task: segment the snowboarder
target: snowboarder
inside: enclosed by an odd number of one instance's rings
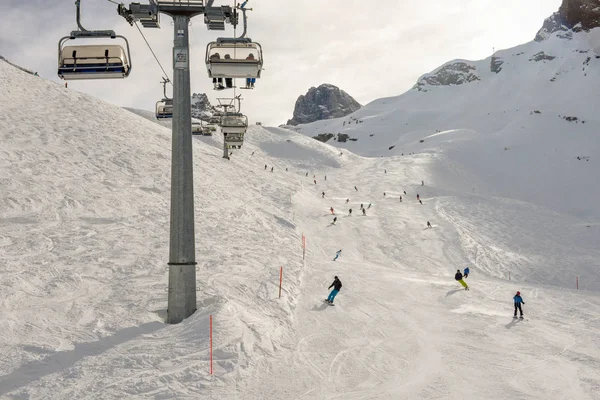
[[[341,254],[342,250],[341,249],[337,251],[335,256],[333,260],[334,261],[338,260],[337,259]]]
[[[366,216],[366,210],[367,209],[363,208],[362,209],[363,216]]]
[[[468,286],[465,281],[464,283],[462,272],[461,274],[460,270],[457,270],[456,274],[455,275],[455,280],[459,282],[465,289],[465,290],[469,290]]]
[[[515,296],[513,297],[514,303],[514,318],[517,318],[517,310],[521,311],[520,312],[520,317],[522,320],[523,316],[523,312],[522,309],[521,304],[525,304],[521,296],[519,291],[517,291]]]
[[[355,185],[354,188],[357,192],[358,190],[356,186]]]
[[[350,207],[349,211],[349,215],[350,217],[352,213],[352,209]]]
[[[334,217],[333,222],[332,220],[332,225],[336,225],[335,224],[337,220],[337,217]]]
[[[469,267],[466,267],[463,272],[463,275],[465,279],[469,277],[468,276],[470,272]]]
[[[330,207],[330,211],[332,215],[336,214],[334,212],[334,208],[332,207]]]
[[[326,300],[330,305],[334,305],[333,304],[334,299],[341,289],[342,285],[341,281],[339,280],[337,276],[336,277],[335,275],[333,283],[327,288],[330,289],[331,287],[335,287],[334,288],[331,292]]]
[[[431,228],[432,226],[428,220],[427,223],[427,228]],[[466,276],[465,277],[466,279]]]
[[[325,192],[323,190],[322,194],[322,198],[326,197],[325,196]]]

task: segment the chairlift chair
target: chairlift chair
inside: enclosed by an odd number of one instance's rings
[[[156,103],[156,112],[155,114],[157,119],[166,119],[173,118],[173,100],[171,99],[162,99]]]
[[[209,78],[260,78],[262,69],[263,61],[262,48],[260,44],[256,42],[252,42],[249,38],[219,38],[216,42],[212,42],[207,45],[205,60]]]
[[[124,36],[116,35],[113,30],[93,31],[88,31],[81,26],[80,19],[80,0],[75,1],[77,9],[77,22],[79,29],[60,39],[58,45],[58,76],[63,80],[105,79],[124,78],[130,75],[131,69],[131,55],[128,41]],[[79,45],[65,46],[68,40],[89,39],[113,40],[120,37],[125,43],[126,47],[115,44]]]
[[[192,130],[191,128],[192,135],[201,135],[203,132],[203,128],[201,124],[202,123],[196,123],[192,122]]]
[[[248,121],[247,117],[241,114],[236,113],[234,114],[224,115],[221,119],[221,128],[227,148],[241,148],[248,125]]]

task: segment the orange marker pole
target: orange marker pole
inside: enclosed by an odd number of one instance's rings
[[[213,326],[212,315],[210,315],[210,374],[213,375]]]
[[[279,298],[281,297],[282,281],[282,276],[283,268],[281,265],[280,270],[280,279],[279,294]]]

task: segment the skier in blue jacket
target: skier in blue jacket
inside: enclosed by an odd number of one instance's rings
[[[466,278],[467,278],[470,272],[469,268],[467,267],[466,267],[463,272],[463,277]]]
[[[521,304],[525,304],[521,296],[519,291],[517,291],[515,296],[513,297],[515,310],[514,311],[514,318],[517,318],[517,310],[521,311],[520,312],[520,317],[523,318],[523,313],[522,309]]]
[[[338,260],[337,259],[341,254],[342,250],[341,249],[337,251],[334,259],[332,260],[334,261]]]
[[[328,288],[329,290],[332,286],[335,289],[331,291],[331,292],[326,300],[329,304],[333,304],[334,299],[341,289],[342,285],[341,281],[339,280],[337,276],[335,276],[334,279],[333,283]]]

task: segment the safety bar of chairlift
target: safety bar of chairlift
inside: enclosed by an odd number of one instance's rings
[[[88,38],[109,37],[112,39],[119,38],[124,40],[126,45],[127,51],[128,70],[125,73],[124,77],[128,77],[132,69],[132,62],[130,48],[128,40],[124,36],[120,35],[116,35],[114,31],[87,31],[83,32],[79,31],[72,31],[71,36],[67,36],[63,37],[59,40],[58,47],[58,52],[59,70],[61,67],[60,62],[62,58],[62,51],[64,43],[68,40],[73,40],[77,38]]]

